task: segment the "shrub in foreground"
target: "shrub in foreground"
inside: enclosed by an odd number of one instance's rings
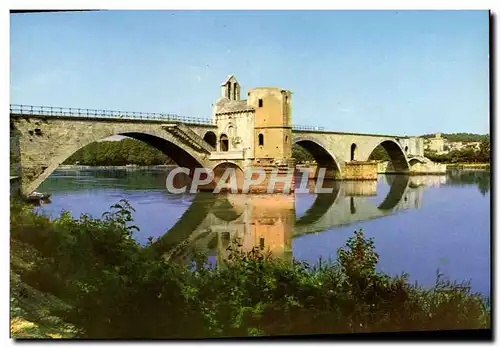
[[[357,231],[339,251],[336,263],[319,263],[312,266],[299,261],[286,262],[256,248],[246,253],[233,244],[224,263],[213,267],[204,255],[189,255],[184,263],[169,259],[151,244],[142,248],[132,237],[135,227],[131,226],[133,209],[125,201],[112,207],[112,211],[97,219],[84,215],[75,220],[67,213],[52,221],[15,204],[11,208],[11,315],[13,321],[24,320],[35,324],[39,329],[29,337],[136,338],[173,338],[238,337],[252,335],[280,335],[385,331],[490,328],[490,314],[483,299],[477,294],[472,294],[467,284],[452,284],[439,278],[432,289],[424,289],[408,283],[406,275],[390,277],[376,270],[378,257],[371,239],[366,239],[361,231]],[[26,333],[19,332],[13,337],[27,337]]]

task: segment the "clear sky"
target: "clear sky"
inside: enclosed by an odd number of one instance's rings
[[[278,86],[292,91],[293,123],[320,126],[337,131],[415,135],[438,132],[489,133],[489,15],[487,11],[321,11],[280,12],[248,11],[173,12],[167,11],[110,11],[92,12],[25,14],[11,14],[11,103],[21,104],[154,112],[169,112],[187,116],[210,117],[211,105],[220,96],[220,84],[229,74],[235,74],[243,88],[242,96],[246,95],[246,89],[261,86]]]

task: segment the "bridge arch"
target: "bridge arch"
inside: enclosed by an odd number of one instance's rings
[[[413,157],[411,158],[410,158],[408,162],[409,162],[410,167],[411,167],[416,164],[418,163],[422,164],[426,162],[421,158],[417,157]]]
[[[182,167],[186,167],[191,169],[199,167],[203,167],[200,161],[181,146],[179,146],[178,142],[173,142],[163,137],[147,133],[141,132],[123,132],[118,134],[125,136],[147,143],[149,145],[158,149],[168,156],[177,164]]]
[[[393,176],[388,176],[387,178],[390,185],[390,189],[388,193],[382,202],[378,205],[377,209],[381,211],[386,212],[393,210],[401,201],[403,198],[407,199],[405,194],[407,193],[407,189],[409,185],[409,175],[395,175]]]
[[[328,212],[339,196],[340,189],[340,185],[335,185],[332,193],[327,193],[317,194],[316,198],[310,208],[306,210],[304,214],[300,217],[296,218],[295,225],[298,226],[305,226],[310,225],[315,223],[319,220]]]
[[[226,170],[233,170],[236,177],[236,181],[238,192],[241,192],[243,188],[244,178],[244,173],[240,166],[236,163],[232,161],[224,161],[226,162],[219,163],[213,168],[214,180],[213,179],[214,189],[216,184],[217,185],[224,174]],[[219,192],[232,192],[228,189],[223,189]],[[226,183],[229,183],[230,177],[228,177]]]
[[[126,136],[146,143],[158,149],[167,155],[180,166],[192,169],[203,166],[205,158],[204,154],[194,149],[167,131],[156,125],[139,125],[127,122],[113,123],[107,123],[78,121],[66,122],[62,120],[50,120],[49,125],[42,124],[43,129],[42,136],[36,137],[30,135],[26,128],[30,127],[30,121],[22,120],[15,120],[15,131],[11,134],[20,145],[20,174],[22,182],[22,193],[26,195],[32,192],[60,165],[69,157],[80,149],[94,142],[116,135]]]
[[[405,152],[401,146],[396,140],[392,139],[383,139],[370,149],[372,150],[368,152],[368,159],[376,148],[380,145],[384,149],[389,157],[390,161],[392,164],[395,172],[401,173],[405,173],[409,171],[410,166]]]
[[[342,171],[338,161],[334,154],[327,150],[327,147],[317,140],[312,138],[306,137],[298,137],[293,140],[293,145],[297,145],[300,146],[310,153],[316,162],[317,164],[317,168],[326,168],[327,178],[338,178],[342,177]],[[318,176],[316,172],[315,177]]]

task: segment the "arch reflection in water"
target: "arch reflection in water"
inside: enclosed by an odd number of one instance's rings
[[[301,199],[301,195],[246,195],[236,194],[216,195],[205,193],[199,193],[186,213],[160,240],[166,250],[180,244],[184,245],[183,252],[190,250],[202,250],[215,256],[219,262],[227,256],[227,248],[231,242],[237,240],[243,251],[249,251],[255,247],[270,251],[277,256],[290,260],[291,256],[292,239],[305,233],[316,233],[359,222],[384,217],[408,209],[415,209],[421,207],[423,187],[410,188],[408,176],[396,175],[387,179],[391,185],[388,193],[381,203],[373,202],[372,198],[376,195],[377,181],[362,181],[348,182],[330,181],[323,184],[333,188],[333,193],[317,194],[310,208],[300,217],[296,216],[296,202]],[[309,186],[314,192],[314,185]]]
[[[293,235],[295,236],[304,234],[321,232],[332,228],[349,225],[357,222],[380,218],[407,209],[419,208],[421,204],[423,188],[419,188],[413,189],[409,187],[409,176],[401,175],[394,175],[389,179],[390,188],[388,193],[380,204],[375,203],[371,198],[377,195],[377,181],[362,181],[340,182],[332,194],[319,194],[310,209],[306,211],[304,215],[297,218]]]

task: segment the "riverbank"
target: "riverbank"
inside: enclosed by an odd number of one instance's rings
[[[127,169],[134,170],[146,170],[165,169],[175,167],[178,165],[161,165],[141,166],[135,165],[113,166],[96,166],[74,165],[60,165],[56,170],[122,170]]]
[[[490,169],[490,163],[443,163],[446,164],[447,168],[460,169]]]
[[[173,164],[167,165],[161,165],[141,166],[135,165],[113,166],[96,166],[74,165],[60,165],[56,170],[152,170],[165,169],[177,167],[177,165]],[[470,169],[490,169],[490,163],[444,163],[447,168]],[[379,164],[378,173],[380,174],[384,174],[388,171],[386,171],[388,163],[384,162]],[[315,164],[296,164],[297,169],[301,168],[315,168]],[[441,175],[446,173],[431,172],[427,174],[436,174]],[[417,173],[417,175],[421,175],[423,173]],[[11,176],[11,180],[16,177]]]
[[[440,279],[432,289],[425,289],[410,283],[405,276],[390,276],[376,270],[378,256],[372,240],[365,238],[362,231],[357,231],[340,250],[335,263],[323,263],[312,266],[275,257],[258,248],[242,251],[235,242],[226,250],[229,254],[217,261],[217,267],[210,267],[205,256],[194,255],[195,269],[183,259],[165,259],[163,245],[152,243],[142,247],[130,236],[135,230],[130,226],[133,210],[126,201],[121,201],[103,220],[86,217],[76,219],[67,214],[55,220],[36,214],[22,206],[11,204],[11,269],[16,280],[11,286],[11,327],[17,327],[14,337],[35,338],[64,337],[62,331],[75,337],[96,339],[115,338],[123,339],[233,337],[279,335],[318,334],[490,328],[490,311],[482,297],[472,293],[468,284],[454,284]],[[35,337],[18,327],[39,328]]]

